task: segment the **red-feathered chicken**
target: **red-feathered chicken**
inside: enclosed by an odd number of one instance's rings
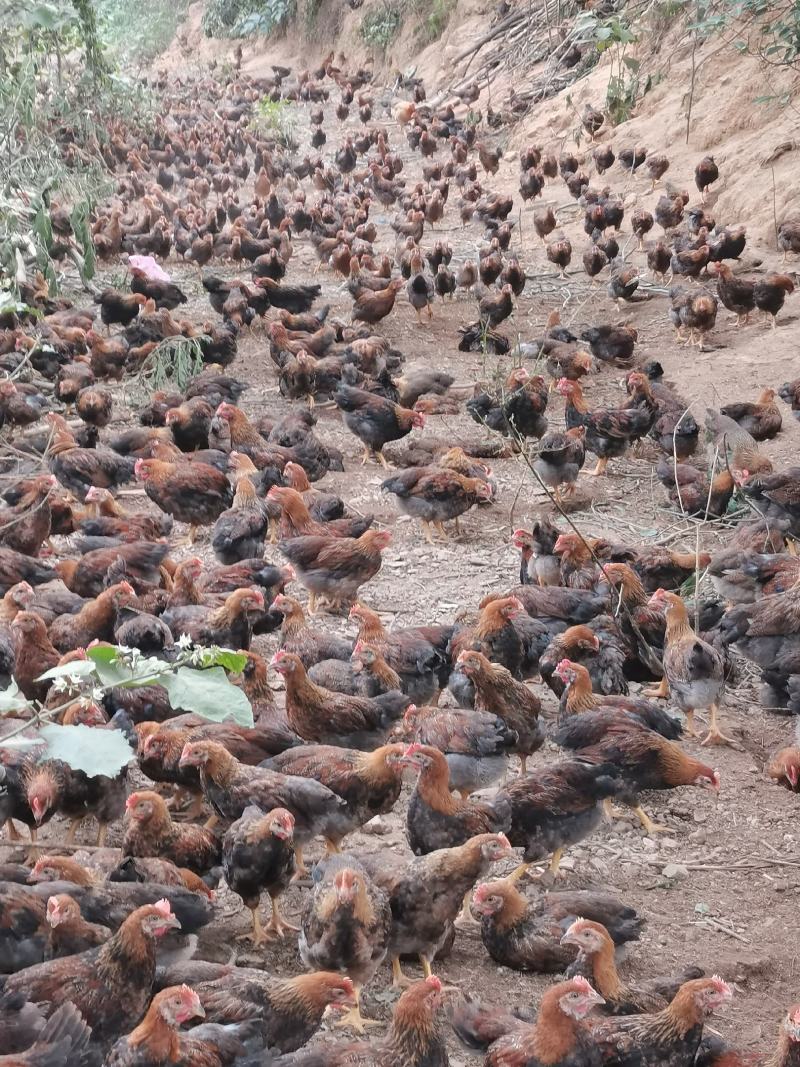
[[[382,552],[391,542],[391,532],[370,529],[357,538],[339,538],[324,536],[303,536],[280,542],[278,548],[296,569],[298,581],[309,591],[309,612],[315,613],[318,597],[324,597],[333,608],[338,608],[355,600],[361,586],[377,574],[382,564]]]
[[[602,709],[617,709],[621,715],[632,715],[650,729],[671,740],[677,740],[682,734],[682,725],[656,704],[645,699],[618,695],[608,695],[596,696],[592,690],[592,681],[589,671],[582,665],[565,658],[558,663],[555,672],[564,686],[561,702],[561,711],[571,715]]]
[[[622,407],[615,410],[590,412],[584,402],[581,386],[576,382],[560,379],[557,386],[558,390],[566,399],[565,417],[568,430],[583,425],[586,431],[586,447],[599,457],[593,475],[600,475],[605,472],[609,459],[621,456],[630,443],[647,435],[655,421],[658,411],[645,375],[641,375],[635,385],[634,397],[637,403],[632,407]]]
[[[439,686],[446,684],[449,668],[447,653],[448,644],[453,634],[453,626],[441,625],[410,627],[387,631],[378,614],[358,602],[350,609],[349,618],[355,619],[359,628],[358,641],[377,648],[383,655],[390,667],[399,674],[403,691],[416,703],[423,704],[431,700]]]
[[[431,524],[437,530],[443,540],[448,541],[449,537],[444,527],[444,522],[455,518],[456,532],[458,532],[458,518],[480,502],[490,502],[493,496],[492,486],[480,478],[468,478],[456,471],[445,468],[414,467],[384,481],[381,486],[383,490],[396,496],[400,510],[406,514],[421,521],[425,539],[432,545]]]
[[[324,689],[310,680],[299,657],[281,650],[273,657],[272,666],[284,677],[286,688],[286,707],[289,724],[301,738],[309,742],[343,745],[369,751],[384,742],[393,722],[401,716],[410,703],[408,697],[396,690],[373,698],[359,697]]]
[[[212,830],[193,825],[180,825],[173,822],[163,798],[153,791],[146,790],[129,794],[126,803],[126,824],[122,847],[123,855],[143,857],[163,857],[172,861],[176,866],[189,869],[202,875],[219,863],[221,855],[221,841]]]
[[[215,645],[231,648],[249,649],[254,621],[264,610],[265,605],[262,591],[254,588],[243,588],[231,593],[220,607],[213,608],[205,605],[193,605],[171,608],[164,612],[162,618],[176,639],[186,633],[196,644],[206,646]]]
[[[349,640],[323,630],[316,629],[309,626],[300,602],[280,593],[273,601],[270,608],[283,616],[280,635],[281,650],[297,655],[307,669],[324,660],[335,660],[348,661],[353,651],[353,645]]]
[[[79,955],[51,961],[21,971],[6,980],[5,993],[21,993],[31,1002],[46,1004],[51,1012],[67,1001],[74,1004],[92,1029],[92,1042],[100,1046],[107,1046],[140,1021],[149,1002],[155,977],[155,940],[181,925],[165,899],[155,904],[138,908],[125,920],[115,934],[103,945]]]
[[[212,525],[233,502],[233,494],[226,475],[206,464],[196,463],[189,464],[170,463],[152,459],[140,459],[135,462],[135,477],[144,484],[146,494],[161,510],[190,526],[189,538],[194,541],[198,525]]]
[[[252,768],[238,762],[222,745],[208,741],[188,742],[184,747],[180,762],[181,767],[199,767],[201,784],[205,797],[218,816],[229,821],[240,818],[247,806],[255,805],[265,811],[280,807],[286,808],[295,818],[295,838],[296,850],[318,833],[323,832],[328,819],[343,807],[343,802],[330,790],[318,782],[304,778],[284,775],[264,768]]]

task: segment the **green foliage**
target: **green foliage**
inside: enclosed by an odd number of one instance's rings
[[[202,25],[206,36],[225,37],[243,37],[255,35],[268,35],[284,25],[294,16],[296,9],[295,0],[210,0],[203,15]]]
[[[427,14],[420,25],[419,36],[423,43],[431,43],[437,41],[445,31],[447,27],[456,4],[456,0],[432,0]]]
[[[61,760],[74,770],[82,771],[90,777],[102,775],[114,778],[134,757],[134,753],[124,735],[116,729],[102,730],[83,725],[62,726],[55,724],[46,724],[40,728],[38,737],[45,742],[45,748],[38,758]]]
[[[361,38],[372,47],[380,51],[384,51],[396,36],[402,21],[401,8],[389,0],[384,0],[384,2],[366,12],[362,19],[359,31]]]
[[[800,0],[697,0],[695,7],[696,20],[691,27],[703,38],[716,37],[734,25],[740,36],[732,44],[741,53],[756,56],[768,65],[800,70]]]
[[[296,122],[291,101],[285,100],[274,101],[265,95],[258,103],[255,108],[254,121],[259,132],[271,137],[290,150],[297,147],[295,138]]]
[[[201,372],[203,365],[202,344],[203,337],[189,338],[181,336],[169,337],[160,342],[143,363],[138,374],[129,387],[132,399],[136,403],[145,403],[154,391],[162,389],[174,389],[182,392],[191,379]]]
[[[157,58],[171,43],[188,10],[189,0],[150,0],[146,3],[133,4],[128,0],[96,0],[99,33],[108,52],[122,64],[147,64]]]
[[[213,721],[230,719],[246,727],[253,727],[252,708],[244,692],[230,683],[222,667],[213,667],[205,670],[194,670],[190,668],[182,668],[173,675],[165,675],[161,683],[168,692],[172,707],[176,710],[191,711]]]
[[[631,117],[636,103],[653,86],[649,76],[643,83],[640,77],[640,61],[626,54],[628,46],[635,43],[638,39],[632,28],[619,13],[605,19],[600,20],[594,12],[589,11],[582,14],[575,23],[583,41],[593,43],[598,53],[611,51],[611,70],[607,87],[605,110],[612,125],[617,125]]]

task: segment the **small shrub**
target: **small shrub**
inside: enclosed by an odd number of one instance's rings
[[[456,4],[456,0],[432,0],[431,8],[421,27],[421,37],[427,43],[432,43],[440,39],[447,27]]]
[[[384,3],[367,12],[363,17],[359,31],[361,37],[370,46],[380,51],[384,51],[395,37],[400,27],[402,19],[400,8],[389,3]]]
[[[226,37],[242,37],[254,35],[269,35],[288,21],[294,16],[296,8],[295,0],[211,0],[207,7],[202,20],[203,30],[207,36]]]

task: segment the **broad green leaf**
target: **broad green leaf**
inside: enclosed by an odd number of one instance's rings
[[[119,657],[118,648],[105,646],[95,646],[87,650],[87,655],[94,664],[101,683],[107,686],[126,686],[133,687],[144,684],[153,684],[153,678],[162,674],[166,670],[164,662],[154,657],[142,657],[137,661],[135,671],[132,670],[130,664]]]
[[[239,653],[226,649],[216,649],[211,656],[209,662],[209,666],[221,666],[231,673],[238,674],[243,670],[247,663],[247,657],[244,653]]]
[[[42,681],[72,676],[83,677],[87,677],[95,673],[95,664],[89,660],[77,660],[66,664],[62,664],[48,670],[35,680]]]
[[[15,711],[20,710],[28,706],[29,702],[25,696],[20,691],[15,681],[13,679],[7,689],[0,691],[0,715],[5,715]]]
[[[39,734],[47,746],[41,758],[62,760],[73,769],[82,771],[91,777],[102,775],[114,778],[134,757],[133,751],[122,733],[118,730],[93,728],[84,725],[64,726],[48,724],[41,727]]]
[[[194,712],[212,721],[222,721],[230,719],[243,726],[252,727],[254,723],[251,705],[243,691],[229,682],[224,671],[220,666],[201,671],[182,666],[175,674],[165,675],[160,681],[168,693],[172,707],[176,710]]]

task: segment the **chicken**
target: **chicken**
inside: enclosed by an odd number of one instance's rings
[[[415,467],[407,470],[382,482],[381,488],[397,497],[399,509],[406,514],[421,521],[426,541],[432,545],[431,524],[446,542],[449,538],[443,523],[454,518],[458,530],[458,517],[479,503],[491,501],[493,495],[492,486],[478,478],[468,478],[451,469],[430,467]]]
[[[246,808],[254,804],[264,812],[279,807],[285,808],[295,817],[295,850],[301,849],[304,844],[318,833],[329,817],[343,807],[343,802],[330,790],[316,781],[277,773],[266,769],[249,767],[239,762],[221,744],[211,741],[189,741],[181,753],[180,767],[199,767],[202,790],[208,802],[220,818],[232,821],[240,818]],[[301,852],[298,865],[302,868]]]
[[[368,529],[357,539],[321,536],[304,536],[282,541],[277,545],[296,571],[298,580],[309,592],[309,610],[312,614],[316,611],[318,598],[324,596],[332,608],[337,608],[354,601],[361,586],[377,574],[382,564],[382,552],[391,542],[391,532]]]
[[[186,633],[196,645],[249,649],[252,636],[253,620],[263,612],[265,605],[263,593],[258,589],[245,587],[230,594],[221,606],[216,608],[200,605],[170,608],[162,614],[162,619],[176,638]]]
[[[487,1051],[483,1067],[585,1067],[598,1062],[583,1020],[603,1001],[585,977],[579,976],[550,987],[542,998],[536,1022],[530,1025],[500,1008],[469,999],[464,1000],[456,1006],[451,1021],[460,1040],[470,1048]]]
[[[349,618],[355,619],[359,627],[358,642],[373,646],[380,651],[391,668],[396,671],[400,678],[402,690],[416,703],[423,704],[431,699],[440,685],[446,684],[449,668],[447,657],[447,646],[453,634],[453,628],[449,626],[428,626],[403,628],[387,632],[377,613],[361,604],[356,604],[350,609]]]
[[[190,526],[189,539],[195,540],[197,527],[214,523],[233,502],[233,494],[226,476],[215,468],[203,463],[185,464],[171,463],[153,459],[140,459],[135,462],[136,479],[143,483],[147,496],[163,511]]]
[[[109,928],[103,925],[87,922],[82,916],[78,903],[66,893],[52,895],[47,901],[46,912],[47,922],[51,929],[45,958],[49,960],[73,955],[103,944],[112,936]]]
[[[667,1007],[653,1014],[628,1016],[619,1018],[592,1018],[587,1023],[588,1033],[604,1064],[619,1064],[633,1061],[645,1064],[671,1064],[691,1067],[700,1044],[706,1019],[713,1011],[725,1007],[733,997],[730,987],[718,976],[691,980],[682,984]]]
[[[160,584],[160,569],[170,548],[162,539],[153,543],[141,540],[107,547],[93,548],[95,541],[87,537],[82,543],[83,554],[79,560],[62,560],[56,564],[55,571],[72,592],[82,597],[98,597],[107,586],[109,580],[117,573],[130,580],[130,584],[147,590]],[[74,612],[77,605],[73,605],[70,610]],[[101,545],[106,543],[100,538]]]
[[[345,802],[345,806],[332,813],[325,826],[326,846],[330,852],[337,852],[345,836],[368,822],[374,817],[391,811],[399,798],[402,785],[402,769],[399,760],[405,748],[404,744],[391,743],[379,747],[368,753],[360,750],[322,744],[299,746],[266,762],[262,765],[279,773],[310,778],[322,783]]]
[[[72,1064],[90,1063],[89,1046],[91,1028],[87,1025],[78,1009],[72,1004],[64,1004],[43,1024],[39,1018],[35,1030],[31,1025],[31,1017],[37,1013],[34,1006],[23,1001],[19,1003],[11,996],[5,999],[14,1015],[3,1025],[4,1036],[7,1040],[9,1054],[0,1055],[0,1063],[5,1067],[68,1067]],[[32,1044],[15,1042],[15,1028],[21,1031],[30,1030],[26,1037],[35,1039]]]
[[[205,1014],[197,994],[186,985],[164,988],[155,995],[142,1022],[128,1035],[120,1038],[110,1050],[104,1062],[107,1067],[141,1067],[145,1064],[166,1063],[190,1063],[195,1067],[230,1067],[242,1061],[247,1045],[252,1049],[261,1042],[253,1041],[254,1027],[246,1021],[232,1025],[206,1024],[195,1027],[188,1031],[178,1030],[182,1024]]]
[[[423,428],[425,419],[421,414],[401,407],[383,398],[342,383],[334,396],[335,403],[344,413],[344,421],[348,428],[364,445],[363,464],[374,455],[384,466],[388,466],[381,450],[386,443],[403,438],[415,428]]]
[[[644,699],[618,695],[595,696],[592,690],[592,678],[585,666],[563,658],[557,665],[555,673],[564,685],[560,708],[570,714],[577,714],[598,709],[618,709],[621,716],[632,716],[650,729],[671,740],[678,740],[682,733],[681,724],[657,705]]]
[[[95,516],[80,519],[79,529],[82,534],[91,537],[113,537],[125,542],[144,541],[155,541],[170,534],[172,527],[172,517],[164,514],[153,516],[139,513],[133,514],[127,513],[107,489],[92,487],[86,493],[85,502],[96,510]]]
[[[670,501],[683,513],[707,518],[712,517],[718,518],[725,515],[737,485],[732,472],[725,468],[709,480],[707,473],[689,464],[680,463],[676,464],[672,458],[663,458],[656,467],[657,477],[667,490]]]
[[[384,741],[392,723],[404,712],[410,702],[403,693],[394,691],[372,698],[353,696],[321,688],[310,680],[299,657],[281,650],[273,658],[271,665],[283,676],[286,686],[286,705],[289,724],[304,740],[324,744],[348,745],[367,752]]]
[[[697,968],[687,968],[684,974],[675,979],[655,979],[633,985],[623,984],[617,971],[615,956],[615,941],[600,919],[595,921],[588,917],[581,917],[572,922],[561,939],[561,946],[576,946],[579,954],[576,965],[582,973],[587,973],[594,986],[605,1000],[600,1012],[605,1015],[632,1015],[658,1012],[667,1006],[684,982],[703,977],[703,972]]]
[[[202,396],[194,396],[167,411],[165,417],[165,425],[169,427],[175,444],[183,452],[189,453],[209,447],[208,435],[215,408]]]
[[[638,338],[638,332],[633,326],[625,325],[612,325],[608,324],[590,328],[582,332],[581,339],[589,344],[592,356],[603,362],[623,366],[631,363]]]
[[[313,891],[305,906],[299,943],[300,956],[306,966],[312,969],[337,970],[347,974],[353,983],[356,1003],[354,1008],[337,1022],[336,1026],[352,1026],[361,1031],[370,1023],[362,1018],[360,1010],[360,994],[363,987],[371,980],[386,957],[392,918],[387,893],[373,884],[368,874],[353,856],[341,855],[321,861],[315,869]]]
[[[5,989],[6,993],[21,993],[34,1003],[46,1003],[52,1013],[63,1003],[74,1003],[91,1029],[93,1043],[106,1047],[142,1018],[150,998],[155,977],[155,940],[181,925],[166,899],[134,910],[106,943],[79,955],[47,962],[23,970],[7,979]]]
[[[718,708],[724,693],[725,682],[722,656],[716,649],[698,637],[691,628],[686,607],[679,595],[658,589],[651,598],[651,605],[664,606],[666,619],[665,645],[663,658],[664,676],[658,689],[644,695],[663,697],[668,693],[686,715],[688,734],[695,736],[694,713],[697,708],[708,708],[710,715],[709,731],[700,744],[728,744],[732,740],[721,733],[717,720]]]
[[[263,551],[270,520],[265,506],[258,498],[252,482],[248,477],[240,477],[237,481],[231,508],[221,514],[214,524],[211,541],[215,556],[224,566],[259,556]]]
[[[388,893],[392,916],[389,951],[392,966],[394,986],[408,984],[400,965],[400,956],[414,955],[419,957],[425,977],[429,977],[433,960],[452,935],[454,922],[468,894],[476,882],[485,876],[492,864],[506,859],[513,854],[504,834],[480,834],[455,847],[441,849],[408,862],[389,864],[385,855],[361,858],[376,885]]]
[[[275,485],[267,493],[267,504],[277,505],[280,510],[280,535],[286,539],[297,536],[323,536],[351,538],[358,538],[372,526],[374,520],[372,516],[361,518],[338,518],[323,522],[314,521],[300,493],[293,488]]]
[[[796,745],[792,745],[777,752],[771,759],[765,769],[768,776],[783,787],[793,792],[799,792],[800,774],[800,748]]]
[[[132,586],[127,582],[121,582],[106,589],[74,614],[62,615],[55,619],[49,628],[48,635],[54,647],[61,652],[69,652],[76,648],[83,648],[95,641],[109,641],[113,640],[117,616],[120,611],[134,600],[136,594]]]
[[[780,432],[782,421],[780,410],[775,402],[775,393],[773,389],[768,388],[763,390],[757,401],[753,403],[744,402],[728,404],[720,409],[722,414],[734,420],[757,441],[767,440],[775,436]]]
[[[91,486],[110,489],[130,481],[134,476],[134,460],[103,449],[79,448],[75,439],[69,431],[51,421],[54,428],[49,450],[49,469],[62,485],[82,501]]]
[[[102,321],[108,329],[111,325],[119,324],[124,327],[129,326],[139,314],[141,309],[147,302],[147,296],[134,291],[130,294],[125,294],[111,288],[106,288],[94,298],[94,302],[100,305],[100,313]]]
[[[786,274],[770,273],[762,280],[755,283],[753,295],[755,307],[764,314],[767,321],[772,317],[772,329],[776,328],[778,312],[782,309],[787,294],[791,294],[795,287],[793,279]]]
[[[589,412],[583,398],[581,386],[577,383],[562,379],[558,381],[558,391],[566,398],[566,419],[568,430],[582,425],[586,431],[586,447],[598,456],[598,462],[592,474],[596,476],[605,473],[609,459],[623,454],[629,443],[646,435],[655,421],[657,409],[646,378],[642,375],[637,386],[636,403],[634,407],[603,411]]]
[[[57,481],[53,475],[44,474],[30,480],[19,500],[13,507],[0,509],[0,541],[14,551],[27,556],[38,557],[44,542],[48,540],[52,531],[52,514],[50,498]]]
[[[565,971],[578,955],[572,942],[567,942],[562,935],[577,921],[595,920],[608,923],[609,931],[602,927],[611,946],[613,959],[614,946],[638,939],[642,924],[634,909],[626,906],[610,895],[589,891],[551,893],[530,904],[519,892],[511,878],[480,884],[474,891],[472,907],[481,917],[481,938],[488,953],[498,964],[519,971],[554,973]]]
[[[329,660],[348,661],[353,651],[353,643],[329,632],[312,628],[308,625],[300,603],[290,597],[280,594],[272,602],[271,609],[280,613],[283,618],[280,643],[281,649],[297,655],[307,669],[322,661]]]
[[[519,678],[525,650],[514,622],[523,615],[524,609],[522,602],[515,596],[486,600],[474,624],[461,625],[457,627],[450,642],[449,651],[453,661],[464,649],[478,649],[489,659],[506,667],[515,677]]]
[[[219,863],[221,855],[221,843],[214,831],[192,825],[177,825],[171,818],[165,802],[156,792],[147,790],[131,793],[126,802],[126,824],[122,847],[123,855],[138,857],[165,857],[181,868],[186,868],[202,875]]]
[[[705,204],[707,189],[719,179],[719,170],[712,156],[706,156],[696,165],[695,172],[695,183],[702,196],[702,199]]]
[[[239,896],[253,915],[252,943],[257,946],[274,937],[282,938],[287,931],[298,929],[284,920],[279,908],[279,898],[288,887],[295,873],[294,834],[295,817],[285,808],[276,808],[265,813],[259,807],[249,806],[227,831],[224,837],[222,859],[225,879],[230,889]],[[271,919],[266,928],[262,926],[259,914],[260,898],[265,889],[269,893],[272,905]]]
[[[389,315],[394,307],[396,295],[404,284],[404,279],[393,279],[385,288],[377,291],[362,289],[355,299],[351,318],[373,325]]]
[[[692,347],[696,342],[702,352],[706,333],[714,328],[718,306],[716,297],[706,290],[689,289],[682,287],[672,287],[670,291],[671,304],[670,319],[675,327],[677,338],[683,338],[683,330],[689,330],[685,343]]]
[[[572,251],[572,246],[570,241],[564,234],[546,243],[546,255],[548,260],[559,267],[559,277],[563,279],[567,279],[566,268],[570,263]]]
[[[522,775],[527,774],[527,758],[540,748],[544,740],[539,720],[542,704],[532,690],[522,683],[517,681],[505,667],[491,663],[481,652],[465,650],[460,653],[457,659],[457,665],[467,676],[475,687],[475,705],[477,709],[488,711],[502,719],[506,726],[516,734],[513,750],[520,758]]]
[[[466,407],[473,420],[508,437],[540,437],[547,431],[547,420],[544,414],[547,405],[548,393],[543,378],[538,375],[532,377],[524,367],[511,371],[500,395],[491,395],[476,385],[476,395],[468,401]]]
[[[583,425],[564,431],[557,430],[546,433],[540,440],[532,468],[545,485],[553,490],[554,498],[557,503],[563,503],[565,494],[568,498],[574,494],[578,477],[585,461],[586,449],[585,441],[586,429]]]
[[[534,584],[541,586],[559,586],[561,580],[560,561],[554,552],[554,547],[561,533],[547,517],[534,521],[530,530],[518,529],[512,533],[511,543],[520,550],[521,557],[520,566],[520,580],[523,585]]]
[[[716,274],[718,280],[717,285],[717,290],[720,300],[725,307],[737,315],[737,326],[747,325],[749,316],[755,307],[755,283],[739,277],[735,277],[730,267],[723,263],[714,263],[713,268],[709,267],[709,273]]]
[[[352,1008],[355,1002],[352,981],[333,972],[318,972],[286,979],[273,977],[261,970],[213,965],[223,973],[217,978],[191,982],[201,1001],[207,1022],[225,1024],[250,1019],[258,1021],[266,1047],[276,1052],[291,1053],[305,1045],[319,1028],[328,1009],[338,1012]],[[186,977],[191,977],[192,963],[180,970],[189,972]]]
[[[575,757],[600,769],[611,764],[620,778],[614,790],[624,802],[632,806],[646,831],[652,835],[662,829],[647,816],[638,801],[638,793],[645,789],[669,789],[684,785],[696,785],[703,788],[719,790],[719,773],[685,754],[679,746],[646,727],[635,719],[622,716],[615,710],[599,710],[573,716],[556,731],[553,738],[557,744],[575,753]]]

